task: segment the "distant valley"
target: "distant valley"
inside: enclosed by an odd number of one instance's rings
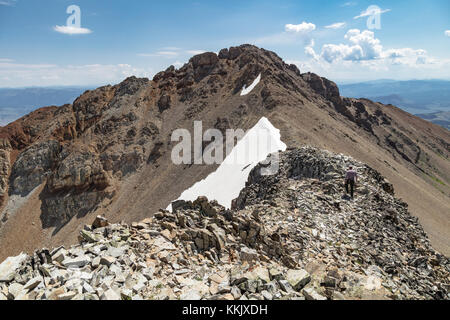
[[[341,95],[346,97],[365,98],[378,102],[394,105],[410,113],[449,129],[450,127],[450,81],[440,80],[417,80],[405,81],[383,80],[365,82],[350,84],[343,84],[339,85]]]
[[[0,88],[0,126],[3,126],[41,107],[55,105],[62,105],[73,102],[74,100],[89,88],[83,87],[32,87],[30,88]]]

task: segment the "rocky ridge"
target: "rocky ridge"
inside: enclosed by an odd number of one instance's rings
[[[157,74],[152,80],[129,77],[119,84],[106,86],[85,92],[71,104],[40,109],[0,129],[0,259],[24,251],[31,252],[37,248],[74,244],[78,233],[84,224],[91,222],[98,215],[105,215],[113,224],[123,220],[129,224],[143,219],[160,208],[165,208],[185,190],[215,170],[215,166],[173,165],[170,155],[175,143],[170,140],[173,130],[185,128],[193,135],[193,122],[201,119],[204,129],[217,128],[223,132],[227,129],[250,129],[264,116],[281,132],[282,140],[290,147],[310,145],[356,157],[380,171],[395,184],[398,193],[410,206],[412,214],[418,216],[437,248],[447,254],[450,247],[448,209],[450,202],[450,155],[450,132],[397,109],[367,100],[341,97],[337,85],[331,81],[312,73],[302,73],[296,66],[286,63],[273,52],[250,45],[242,45],[221,50],[218,54],[208,52],[195,56],[178,69],[172,66]],[[262,81],[247,95],[241,96],[240,91],[251,84],[260,73]],[[173,183],[175,176],[180,183]]]
[[[410,215],[405,203],[395,198],[393,186],[375,170],[349,157],[309,147],[284,151],[279,160],[280,170],[272,176],[260,175],[261,164],[253,169],[246,186],[235,201],[233,210],[226,210],[215,202],[202,197],[193,202],[178,201],[173,203],[173,213],[162,210],[138,223],[126,224],[111,224],[103,217],[97,217],[92,225],[85,226],[79,236],[80,244],[69,248],[41,249],[30,255],[24,254],[9,258],[0,265],[0,299],[110,300],[161,299],[259,300],[286,299],[309,300],[342,299],[449,299],[450,260],[431,248],[425,233],[415,217]],[[343,193],[342,174],[349,163],[357,167],[360,177],[356,198],[353,202]]]

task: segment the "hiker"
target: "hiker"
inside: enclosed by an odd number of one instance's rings
[[[355,185],[357,181],[357,172],[352,168],[354,167],[350,166],[349,167],[346,173],[345,182],[345,186],[346,192],[348,195],[349,191],[348,189],[349,187],[350,184],[350,191],[352,200],[354,197],[354,191]]]

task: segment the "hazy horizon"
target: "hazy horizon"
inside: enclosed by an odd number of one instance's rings
[[[418,78],[413,78],[404,80],[400,80],[384,78],[368,80],[363,80],[359,81],[356,79],[347,81],[343,80],[339,80],[329,79],[339,85],[347,85],[364,83],[381,82],[393,81],[396,82],[422,81],[446,81],[450,82],[450,78],[422,78],[424,79]],[[19,89],[17,90],[24,89],[56,89],[63,88],[61,89],[68,88],[90,88],[94,89],[102,86],[109,85],[114,85],[120,83],[121,81],[115,83],[84,84],[74,85],[66,85],[34,86],[28,86],[6,87],[1,87],[0,85],[0,90],[7,89]],[[145,78],[152,79],[152,77],[148,78],[149,77],[142,77]],[[131,75],[128,77],[135,76],[136,75]],[[126,79],[127,78],[123,78],[122,81]]]

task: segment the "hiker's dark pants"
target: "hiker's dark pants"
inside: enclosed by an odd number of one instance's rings
[[[350,190],[351,196],[353,199],[354,195],[354,189],[355,183],[353,179],[346,179],[345,184],[346,193],[348,194],[349,192],[349,184],[350,186]]]

